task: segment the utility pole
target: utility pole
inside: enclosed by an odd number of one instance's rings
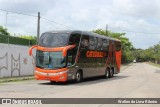
[[[39,43],[39,39],[40,31],[40,12],[38,12],[38,16],[37,29],[37,45]]]
[[[10,13],[6,12],[6,21],[5,26],[7,30],[7,15]]]
[[[110,36],[108,34],[108,24],[106,24],[106,36]]]

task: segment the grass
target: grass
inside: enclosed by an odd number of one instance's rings
[[[152,62],[146,62],[149,64],[160,68],[160,64],[156,64]]]

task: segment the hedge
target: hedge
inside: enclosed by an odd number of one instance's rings
[[[36,44],[36,40],[31,40],[17,37],[10,36],[0,35],[0,43],[12,44],[21,45],[35,45]]]

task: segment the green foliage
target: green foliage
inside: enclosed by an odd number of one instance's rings
[[[0,27],[0,35],[9,36],[10,35],[8,31],[6,30],[8,29],[6,29],[1,26]]]
[[[134,58],[132,54],[132,51],[130,50],[122,50],[122,63],[127,63],[132,62]]]
[[[21,38],[26,39],[31,41],[32,45],[35,44],[36,44],[37,38],[36,36],[32,36],[22,35],[24,36],[19,36],[19,38]]]
[[[159,63],[160,65],[160,43],[157,44],[149,48],[144,50],[140,49],[135,49],[133,52],[134,58],[138,60],[136,61],[151,61],[155,63]]]
[[[34,36],[24,36],[18,37],[10,36],[10,33],[6,30],[8,29],[6,29],[1,26],[0,27],[0,43],[14,44],[21,45],[35,45],[36,43],[36,37]]]
[[[93,30],[93,32],[103,35],[114,38],[119,39],[121,42],[123,51],[124,50],[129,50],[133,49],[133,45],[132,44],[126,36],[125,38],[125,33],[117,33],[109,31],[108,30],[106,34],[106,31],[101,29],[96,29],[98,30]]]
[[[23,35],[18,37],[30,40],[36,40],[37,38],[38,37],[34,36]]]
[[[125,33],[117,33],[109,31],[105,32],[107,31],[100,29],[96,29],[98,30],[93,30],[94,33],[96,33],[110,37],[118,39],[121,41],[122,49],[122,63],[127,63],[132,61],[133,59],[132,51],[130,51],[134,49],[132,44],[126,36],[125,38]]]
[[[7,43],[11,44],[22,45],[35,45],[36,43],[36,41],[34,40],[30,40],[22,38],[17,37],[9,36],[0,35],[0,43],[5,43],[9,44]]]

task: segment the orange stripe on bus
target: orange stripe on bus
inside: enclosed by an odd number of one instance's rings
[[[36,45],[32,46],[29,50],[29,54],[31,57],[33,48],[37,48],[35,49],[48,52],[53,52],[62,51],[63,56],[66,57],[67,53],[67,50],[70,49],[74,48],[76,45],[70,45],[62,47],[50,48],[39,46]]]

